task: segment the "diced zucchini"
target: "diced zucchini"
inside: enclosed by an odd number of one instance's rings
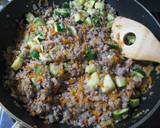
[[[108,22],[107,23],[107,27],[108,29],[112,28],[113,22],[114,21],[110,21]]]
[[[53,64],[50,64],[49,66],[49,70],[50,72],[53,76],[57,76],[59,73],[59,67]]]
[[[70,15],[70,10],[67,8],[58,8],[54,10],[55,14],[59,16],[65,17],[69,17]]]
[[[79,13],[76,13],[74,16],[75,22],[80,24],[81,23],[83,22],[82,17],[83,16]]]
[[[34,17],[33,24],[37,26],[37,27],[40,26],[44,25],[44,20],[42,18],[38,17],[36,17],[35,19]]]
[[[29,23],[33,21],[35,17],[34,16],[32,13],[28,13],[27,15],[26,13],[26,19],[28,23],[29,21]]]
[[[87,48],[86,53],[86,57],[84,58],[88,61],[93,60],[97,57],[96,56],[92,48]]]
[[[110,75],[109,74],[104,77],[103,86],[101,89],[103,93],[109,93],[107,92],[111,91],[115,89],[115,85]]]
[[[86,1],[84,4],[84,6],[88,9],[89,8],[93,8],[94,4],[95,4],[95,0],[88,0],[90,1]]]
[[[90,64],[86,66],[85,71],[87,73],[91,74],[95,72],[96,70],[96,65],[94,64]]]
[[[95,14],[96,10],[92,8],[88,8],[87,11],[87,13],[91,15]]]
[[[93,25],[92,24],[91,18],[89,17],[87,17],[85,21],[85,23],[89,26]]]
[[[133,70],[133,75],[139,77],[144,78],[146,76],[145,72],[141,69],[138,68]]]
[[[90,79],[88,80],[87,85],[90,89],[96,89],[97,87],[98,82],[99,84],[99,77],[97,72],[96,72],[92,74]]]
[[[140,99],[130,99],[129,102],[129,104],[131,107],[132,108],[138,107],[140,104]]]
[[[66,26],[69,31],[71,35],[76,36],[77,34],[77,29],[76,31],[75,27],[71,26]]]
[[[38,74],[42,74],[44,70],[43,66],[41,65],[36,65],[35,69],[35,73]]]
[[[23,55],[24,54],[20,53],[17,58],[16,58],[11,66],[12,69],[16,71],[22,67],[23,61],[24,60]]]
[[[86,0],[77,0],[80,5],[84,4]]]
[[[121,120],[123,116],[128,114],[129,110],[129,108],[125,108],[123,109],[114,111],[113,114],[113,118],[117,120]]]
[[[59,23],[55,22],[54,24],[54,28],[56,32],[62,32],[64,29],[64,25],[61,23]]]
[[[95,4],[95,8],[100,10],[104,10],[105,6],[105,3],[103,2],[96,2]]]
[[[126,81],[125,77],[120,76],[116,76],[115,78],[116,84],[118,88],[121,88],[126,86]]]
[[[107,19],[108,21],[112,21],[116,18],[115,17],[113,14],[109,13],[108,12]]]
[[[33,49],[30,54],[33,59],[39,59],[39,52]]]

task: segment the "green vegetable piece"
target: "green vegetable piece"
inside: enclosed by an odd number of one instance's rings
[[[45,24],[44,20],[42,18],[38,17],[36,17],[35,19],[34,17],[33,24],[34,24],[38,27],[39,26],[41,26]]]
[[[26,21],[29,23],[33,21],[35,17],[34,16],[32,13],[28,13],[27,15],[26,13]]]
[[[129,110],[129,108],[125,108],[123,109],[114,111],[113,114],[113,118],[117,120],[121,120],[123,116],[128,114]]]
[[[126,86],[126,81],[125,77],[120,76],[116,76],[115,79],[117,87],[121,88]]]
[[[41,31],[42,32],[38,32],[37,34],[37,38],[40,42],[41,41],[45,39],[45,33]]]
[[[139,106],[140,104],[140,99],[130,99],[129,102],[129,106],[130,104],[131,108],[135,108]]]
[[[93,8],[94,4],[95,4],[95,0],[88,0],[90,1],[86,1],[84,4],[84,6],[88,9],[89,8]]]
[[[87,73],[91,74],[95,72],[96,70],[96,65],[94,64],[90,64],[86,66],[85,71]]]
[[[42,74],[44,70],[43,66],[41,65],[37,65],[35,68],[35,73],[38,74]]]
[[[93,60],[97,57],[96,56],[92,48],[87,48],[86,53],[86,57],[85,57],[87,61]]]
[[[97,88],[97,84],[99,83],[99,77],[97,72],[96,72],[92,74],[91,77],[87,82],[87,86],[91,89],[92,89],[92,90]]]
[[[20,53],[17,58],[16,58],[11,66],[12,69],[16,71],[22,67],[23,61],[24,60],[23,55],[24,54]]]
[[[31,53],[31,57],[35,59],[39,59],[39,55],[40,56],[38,51],[34,50],[32,50]]]
[[[92,15],[96,13],[96,10],[92,8],[88,8],[87,11],[88,14]]]
[[[78,3],[81,5],[85,3],[87,1],[85,0],[78,0]]]
[[[99,26],[100,25],[99,18],[97,16],[93,16],[92,21],[95,26]]]
[[[75,27],[71,26],[67,26],[67,28],[69,31],[71,35],[76,36],[77,34],[77,29],[76,31]]]
[[[104,77],[103,86],[101,89],[103,93],[107,93],[115,89],[115,85],[110,75],[109,74]]]
[[[92,24],[91,18],[89,17],[87,17],[85,21],[85,23],[89,26],[93,25]]]
[[[110,49],[119,49],[119,45],[118,44],[110,43],[108,45]]]
[[[70,10],[67,8],[58,8],[54,10],[55,14],[59,16],[65,17],[69,17],[70,15]]]
[[[108,23],[107,21],[107,29],[111,29],[113,24],[113,21],[109,21]]]
[[[95,8],[100,10],[104,10],[105,6],[105,3],[103,2],[96,2],[95,4]]]
[[[70,8],[69,5],[69,3],[68,2],[64,2],[63,4],[63,8]]]
[[[64,29],[64,25],[61,23],[59,23],[55,22],[54,24],[54,28],[56,32],[62,32]]]
[[[107,19],[108,21],[112,21],[116,18],[115,17],[113,14],[109,13],[108,12]]]
[[[57,76],[59,73],[59,67],[53,64],[50,64],[49,66],[49,70],[50,72],[53,76]]]
[[[144,71],[138,68],[133,70],[133,75],[139,77],[143,78],[147,76],[146,75]]]
[[[83,22],[82,19],[82,15],[80,13],[76,13],[74,16],[75,22],[81,24]]]
[[[136,35],[133,33],[127,33],[124,38],[124,42],[126,45],[130,45],[134,44],[134,43],[136,40]]]

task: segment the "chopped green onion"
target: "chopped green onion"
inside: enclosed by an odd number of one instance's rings
[[[138,68],[133,70],[133,75],[136,76],[143,78],[146,76],[145,72],[141,69]]]
[[[113,118],[117,120],[121,120],[123,116],[127,115],[129,111],[129,108],[125,108],[123,109],[114,111],[113,114]]]
[[[32,50],[30,54],[31,54],[31,57],[35,59],[39,59],[39,55],[40,56],[38,51],[34,50]]]
[[[115,85],[110,75],[109,74],[104,77],[103,86],[101,89],[103,93],[107,93],[113,90],[114,88],[115,90]]]
[[[86,66],[85,71],[87,73],[91,74],[95,72],[96,70],[96,65],[94,64],[90,64]]]
[[[33,21],[35,17],[34,16],[32,13],[28,13],[27,15],[26,13],[26,19],[28,23],[29,21],[29,23]]]
[[[116,76],[115,79],[117,87],[121,88],[126,86],[126,82],[125,77],[120,76]]]
[[[140,104],[140,99],[130,99],[129,102],[129,104],[131,107],[132,108],[138,107]]]
[[[70,15],[70,10],[67,8],[58,8],[54,10],[55,14],[59,16],[65,17],[69,17]]]
[[[20,53],[17,58],[16,58],[11,66],[11,68],[15,70],[16,71],[22,67],[23,61],[24,60],[23,55],[24,54]]]

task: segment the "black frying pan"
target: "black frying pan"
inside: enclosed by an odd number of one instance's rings
[[[19,19],[23,18],[25,13],[31,11],[32,11],[32,5],[38,3],[38,0],[14,0],[5,7],[0,13],[0,52],[2,56],[2,50],[6,48],[10,45],[13,45],[15,39],[17,35]],[[0,63],[0,101],[3,106],[7,109],[11,116],[28,128],[29,127],[36,125],[41,128],[66,128],[71,127],[64,124],[44,125],[40,119],[31,117],[28,113],[24,108],[20,108],[15,105],[14,100],[10,95],[10,92],[3,87],[3,79],[5,67],[5,63],[3,61],[2,57],[1,55]],[[160,40],[160,26],[153,16],[151,15],[147,9],[146,9],[139,3],[135,0],[108,0],[108,1],[116,10],[118,14],[119,15],[127,17],[140,22],[145,25],[154,33],[156,37]],[[137,118],[133,119],[130,117],[117,124],[117,127],[120,128],[129,127],[134,128],[139,126],[145,122],[156,110],[160,105],[160,80],[159,82],[156,76],[153,72],[153,77],[155,82],[153,87],[150,91],[155,92],[150,96],[149,97],[149,92],[144,95],[148,97],[147,100],[143,101],[138,109],[136,113],[137,113],[143,110],[148,110],[146,109],[150,110],[145,114],[144,113]],[[54,0],[57,4],[61,4],[65,1],[63,0]],[[52,4],[53,0],[50,0]]]

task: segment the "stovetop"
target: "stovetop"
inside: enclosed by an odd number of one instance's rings
[[[140,2],[153,14],[159,23],[160,23],[160,1],[158,0],[137,0]],[[160,108],[158,108],[158,109],[153,115],[150,119],[141,126],[139,127],[142,128],[159,128],[160,126]],[[15,122],[15,120],[14,120],[10,117],[9,116],[0,106],[0,128],[12,128],[12,127]],[[12,0],[0,0],[0,10],[2,9],[4,5],[5,5],[10,1]]]

